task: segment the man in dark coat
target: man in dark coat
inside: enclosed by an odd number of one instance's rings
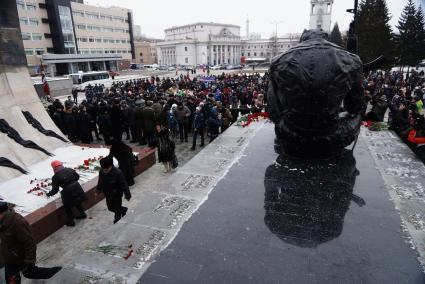
[[[57,161],[52,161],[51,165],[53,169],[55,174],[52,178],[52,190],[46,195],[49,197],[53,196],[58,193],[60,187],[62,187],[61,196],[63,204],[64,209],[68,217],[68,221],[66,223],[67,226],[75,226],[74,218],[75,218],[71,208],[75,207],[79,211],[79,215],[75,219],[85,219],[87,216],[83,209],[81,204],[86,198],[85,193],[78,181],[79,177],[78,173],[74,170],[70,168],[64,168],[62,162],[55,160]]]
[[[153,148],[155,147],[154,143],[155,133],[155,119],[156,121],[155,113],[152,107],[153,102],[152,104],[151,100],[146,102],[146,107],[142,109],[143,129],[144,136],[149,147]]]
[[[82,143],[89,144],[93,141],[92,130],[92,120],[91,115],[87,113],[86,108],[82,103],[79,107],[80,111],[77,115],[76,120],[78,128],[79,137]]]
[[[112,103],[112,107],[110,111],[110,115],[112,124],[112,133],[113,137],[117,140],[122,140],[122,135],[124,128],[124,117],[123,112],[121,108],[120,101],[119,99],[114,99]]]
[[[125,176],[128,186],[131,186],[135,184],[134,179],[134,163],[133,165],[134,158],[133,154],[132,149],[123,142],[117,140],[113,140],[109,155],[112,158],[116,158],[119,164],[119,168]]]
[[[108,210],[115,213],[114,220],[114,224],[118,222],[122,217],[126,215],[128,208],[122,206],[122,200],[123,194],[128,202],[131,198],[131,194],[124,175],[119,168],[114,167],[113,163],[113,159],[111,157],[107,157],[100,160],[101,169],[99,173],[98,185],[95,191],[104,193]]]
[[[76,119],[76,114],[74,110],[73,112],[73,108],[68,108],[63,115],[63,124],[66,130],[67,136],[68,134],[68,139],[72,142],[77,142],[78,140],[78,133]]]
[[[49,279],[59,271],[62,267],[44,268],[40,268],[35,265],[36,261],[36,243],[33,237],[28,223],[23,216],[15,212],[10,207],[8,203],[0,201],[0,257],[5,268],[5,283],[16,284],[21,283],[21,278],[20,273],[22,272],[25,277],[31,279]]]
[[[101,106],[99,109],[99,115],[97,118],[97,122],[99,129],[100,132],[103,136],[105,143],[105,145],[111,145],[112,127],[112,123],[106,105],[105,106]]]
[[[140,99],[136,101],[136,106],[134,110],[134,118],[133,116],[134,122],[134,128],[136,136],[135,140],[137,140],[138,141],[140,145],[146,145],[146,142],[143,131],[144,124],[143,117],[143,110],[145,102]]]
[[[195,114],[193,124],[193,137],[192,150],[195,150],[196,146],[197,136],[200,135],[201,139],[201,145],[199,146],[203,147],[204,145],[204,138],[205,124],[205,120],[203,112],[201,107],[197,107],[195,111]]]

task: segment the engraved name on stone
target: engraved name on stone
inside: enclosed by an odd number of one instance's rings
[[[158,251],[159,251],[159,248],[163,243],[166,237],[166,233],[164,231],[156,230],[149,236],[149,239],[136,249],[135,253],[138,257],[136,262],[134,263],[133,268],[140,269],[143,267],[144,263],[145,263],[152,259],[153,255]]]
[[[194,175],[192,174],[185,179],[181,185],[183,187],[182,191],[190,191],[196,189],[200,189],[200,190],[208,188],[208,187],[214,179],[214,177],[201,175]]]

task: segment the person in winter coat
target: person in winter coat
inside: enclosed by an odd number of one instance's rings
[[[170,172],[172,168],[171,166],[171,162],[172,162],[175,156],[175,145],[174,141],[170,138],[170,132],[167,128],[162,128],[158,125],[156,126],[158,141],[158,162],[163,164],[165,168],[165,173]]]
[[[99,112],[99,106],[98,102],[97,97],[93,97],[92,101],[86,105],[87,113],[90,115],[91,119],[91,130],[95,132],[95,134],[97,141],[101,141],[102,140],[99,136],[99,132],[96,123],[97,123],[97,119]]]
[[[385,95],[378,95],[372,99],[371,104],[373,106],[371,112],[367,113],[364,119],[366,121],[383,122],[386,111],[388,107],[388,104],[387,104]]]
[[[177,109],[177,104],[173,104],[170,110],[167,115],[168,115],[167,120],[168,127],[170,130],[172,139],[176,139],[177,135],[178,137],[179,129],[179,124],[175,114],[175,110]]]
[[[78,131],[76,119],[76,112],[71,108],[67,108],[63,116],[64,127],[65,127],[67,135],[69,140],[74,143],[78,141]]]
[[[143,128],[143,132],[147,143],[149,147],[153,148],[156,146],[155,143],[155,113],[152,107],[152,103],[151,101],[147,101],[146,103],[146,107],[142,109]]]
[[[122,140],[122,135],[124,128],[124,117],[123,112],[120,105],[120,100],[118,99],[114,99],[112,103],[112,107],[110,111],[110,115],[112,124],[112,136],[117,140]]]
[[[127,133],[126,134],[126,140],[130,140],[130,122],[132,118],[132,112],[131,114],[132,109],[128,106],[126,101],[122,99],[121,104],[121,109],[123,113],[123,132]]]
[[[204,140],[205,124],[205,120],[203,112],[201,107],[197,107],[195,111],[195,114],[193,124],[193,139],[192,148],[190,149],[195,150],[196,146],[197,136],[200,135],[201,139],[201,145],[199,146],[203,147],[204,145]]]
[[[87,113],[86,108],[82,103],[79,107],[80,110],[76,117],[76,121],[78,128],[79,137],[82,143],[89,144],[93,141],[92,130],[92,120],[91,116]]]
[[[98,184],[96,190],[98,192],[103,192],[105,196],[107,206],[109,211],[114,212],[114,224],[118,222],[120,219],[126,215],[128,208],[122,206],[122,197],[124,196],[128,202],[131,198],[131,194],[124,175],[120,169],[116,168],[113,164],[113,160],[111,157],[107,157],[100,160],[101,169],[99,175]]]
[[[37,247],[29,225],[25,218],[12,209],[7,202],[0,201],[0,253],[5,269],[5,282],[0,282],[8,284],[21,284],[21,272],[27,279],[49,279],[62,269],[61,267],[41,268],[36,266],[36,251]]]
[[[182,104],[179,104],[177,108],[174,111],[174,113],[178,123],[180,137],[180,141],[183,142],[183,138],[185,142],[188,142],[188,138],[189,120],[191,113],[188,107]]]
[[[208,134],[210,138],[210,143],[216,139],[218,137],[219,133],[219,129],[221,125],[221,121],[219,117],[219,115],[216,109],[214,108],[211,112],[207,123],[208,129]]]
[[[139,143],[139,145],[146,145],[146,142],[143,131],[144,124],[143,117],[143,109],[146,103],[142,100],[138,100],[137,102],[136,100],[136,106],[134,112],[134,126],[136,137],[136,139]]]
[[[109,157],[118,159],[119,168],[125,176],[128,186],[131,186],[135,184],[134,179],[134,169],[133,162],[134,158],[133,154],[132,149],[123,142],[117,140],[113,140],[112,145],[110,149]]]
[[[99,128],[99,132],[102,134],[106,145],[111,145],[112,127],[112,123],[109,115],[106,106],[101,106],[99,109],[99,114],[97,118],[97,124]]]
[[[84,191],[78,181],[79,177],[78,173],[74,170],[70,168],[65,168],[62,162],[56,160],[51,163],[54,172],[54,176],[52,178],[52,190],[46,195],[49,197],[53,196],[58,193],[60,187],[62,187],[61,196],[63,204],[64,209],[67,215],[68,219],[66,223],[67,226],[75,226],[74,218],[79,219],[83,219],[88,218],[82,206],[82,202],[87,199]],[[79,215],[75,217],[75,216],[72,210],[73,206],[79,211]]]

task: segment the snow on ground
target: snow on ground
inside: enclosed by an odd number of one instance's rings
[[[29,167],[29,174],[20,176],[7,181],[0,184],[0,198],[8,202],[16,205],[16,211],[25,216],[55,200],[58,200],[60,206],[60,193],[53,197],[47,198],[45,195],[39,196],[27,193],[27,192],[36,185],[30,182],[35,179],[39,180],[50,179],[53,175],[53,171],[50,164],[54,160],[58,160],[63,162],[65,167],[73,168],[83,164],[85,159],[96,158],[100,156],[107,156],[109,153],[109,149],[105,148],[88,148],[76,146],[72,146],[62,147],[57,149],[53,152],[54,156]],[[80,175],[80,183],[83,183],[96,177],[99,174],[96,172],[85,172]]]

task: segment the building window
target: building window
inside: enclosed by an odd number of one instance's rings
[[[113,17],[110,15],[103,15],[101,14],[100,18],[103,20],[107,20],[112,21]]]
[[[85,12],[85,16],[88,18],[93,19],[99,19],[99,14],[97,13],[89,12]]]
[[[29,18],[29,25],[32,26],[38,26],[39,22],[38,19],[31,18],[30,20]]]
[[[261,51],[260,56],[264,56],[264,53],[262,52]]]
[[[28,55],[34,55],[34,50],[32,49],[25,49],[25,54]]]
[[[77,40],[79,42],[87,42],[88,41],[86,37],[78,37]]]
[[[187,46],[185,46],[185,50],[187,53],[188,49]]]
[[[188,58],[186,56],[185,61],[186,65],[188,62]]]
[[[242,51],[241,56],[245,56],[244,51],[243,53]]]
[[[125,33],[125,29],[121,28],[115,28],[114,31],[116,32]]]
[[[125,22],[125,18],[123,17],[114,16],[113,19],[120,22]]]
[[[42,40],[42,34],[33,33],[32,35],[32,39],[33,41],[37,41]]]
[[[80,17],[84,17],[84,12],[75,10],[73,10],[73,15],[76,16]]]
[[[258,53],[254,52],[254,56],[257,56],[257,54]]]
[[[29,33],[22,33],[22,40],[31,40],[31,34]]]
[[[26,9],[29,11],[35,11],[37,7],[35,3],[26,3]]]
[[[103,31],[106,32],[112,32],[115,30],[111,27],[103,27]]]
[[[17,1],[17,8],[20,10],[25,10],[25,2],[23,1]]]
[[[28,18],[23,17],[19,19],[20,23],[20,25],[28,25]]]
[[[143,56],[143,53],[140,53],[140,56]]]
[[[89,40],[89,42],[94,43],[95,42],[95,38],[90,37]]]
[[[82,24],[78,24],[77,27],[77,29],[84,30],[86,30],[86,25]]]
[[[100,43],[102,42],[102,38],[95,38],[95,42]]]
[[[43,55],[45,52],[46,51],[42,48],[36,48],[35,51],[36,55]]]

